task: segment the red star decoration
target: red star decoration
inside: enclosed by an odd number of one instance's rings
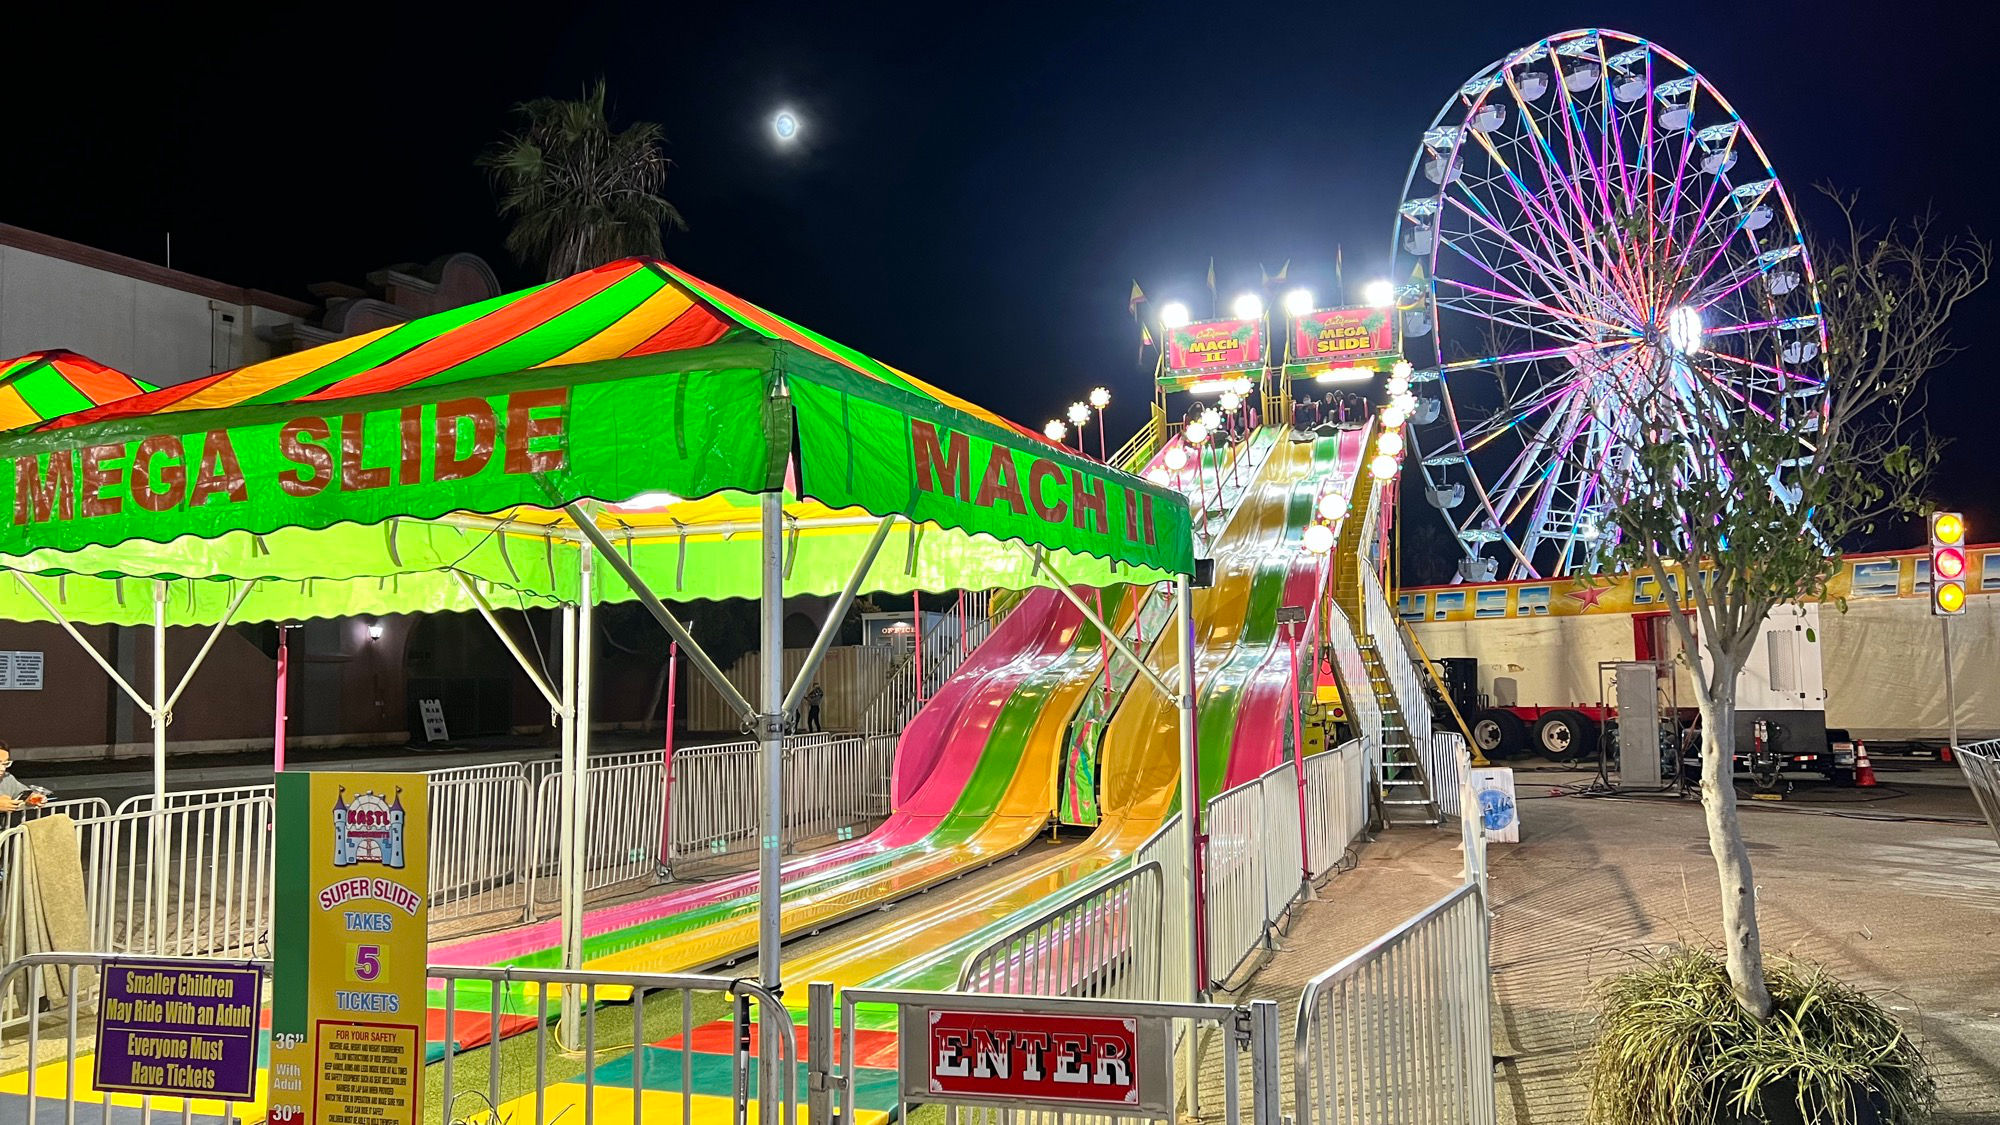
[[[1586,585],[1568,591],[1566,596],[1578,600],[1586,611],[1592,608],[1597,608],[1602,597],[1611,589],[1607,586],[1590,586]]]

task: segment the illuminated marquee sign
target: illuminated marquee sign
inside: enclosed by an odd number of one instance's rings
[[[1265,324],[1261,317],[1243,320],[1222,320],[1196,323],[1165,330],[1165,367],[1176,383],[1189,377],[1263,367],[1266,354]]]
[[[1288,364],[1341,367],[1368,366],[1400,358],[1400,343],[1394,309],[1363,306],[1314,311],[1294,318]]]

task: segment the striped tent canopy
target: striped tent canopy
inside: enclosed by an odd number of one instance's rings
[[[500,590],[499,601],[549,605],[577,598],[578,513],[620,544],[621,554],[662,598],[754,596],[757,588],[757,494],[785,494],[787,594],[837,592],[888,518],[905,529],[878,553],[862,589],[1018,588],[1060,580],[1081,584],[1160,580],[1192,569],[1191,517],[1180,495],[1096,463],[986,410],[658,261],[630,258],[555,282],[277,359],[78,410],[0,439],[0,463],[12,474],[14,518],[0,532],[0,561],[82,620],[143,620],[152,608],[102,586],[131,578],[187,579],[174,601],[176,622],[210,621],[253,579],[239,615],[275,619],[466,607],[462,578]],[[40,616],[16,590],[0,592],[0,616]],[[601,600],[633,596],[615,576],[600,575]]]
[[[0,362],[0,431],[18,429],[158,389],[152,385],[78,353],[58,348],[32,352]]]

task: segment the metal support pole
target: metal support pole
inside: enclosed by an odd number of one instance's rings
[[[1956,755],[1958,743],[1958,728],[1949,623],[1949,616],[1940,616],[1944,670],[1944,683],[1948,720],[1948,744]]]
[[[758,734],[764,785],[760,849],[758,965],[762,985],[773,998],[782,993],[781,951],[782,929],[781,845],[784,822],[783,793],[784,674],[783,665],[783,495],[775,491],[761,495],[762,532],[760,539],[761,573],[759,700],[761,711]],[[775,1013],[764,1011],[760,1089],[769,1092],[778,1089],[778,1058]],[[760,1099],[763,1121],[775,1122],[778,1099],[770,1093]]]
[[[561,966],[567,970],[581,967],[581,947],[573,936],[580,931],[580,904],[573,899],[570,872],[580,864],[575,849],[574,819],[576,814],[578,781],[574,767],[576,656],[576,608],[565,604],[559,612],[562,656],[561,681],[562,705],[559,715],[559,759],[560,775],[558,805],[559,882],[562,941]],[[572,994],[565,990],[565,1018],[567,1023]]]
[[[526,657],[510,633],[499,620],[488,599],[480,593],[473,581],[460,571],[452,570],[452,574],[490,628],[552,710],[560,712],[564,706],[558,695],[544,680],[542,670]]]
[[[912,590],[913,620],[914,665],[916,669],[916,686],[918,703],[922,704],[926,697],[926,671],[924,663],[924,630],[920,596],[920,591]]]
[[[841,592],[835,600],[784,701],[782,710],[789,715],[800,706],[823,661],[825,654],[840,631],[844,619],[895,521],[893,516],[883,518]]]
[[[728,704],[746,723],[754,719],[756,711],[743,695],[693,639],[687,629],[660,601],[589,515],[573,502],[564,506],[578,530],[610,565],[648,611],[688,653],[688,658]]]
[[[1128,646],[1122,637],[1115,634],[1063,576],[1050,564],[1046,556],[1037,549],[1019,545],[1054,582],[1056,591],[1074,606],[1092,626],[1096,628],[1118,654],[1123,657],[1168,700],[1175,700],[1177,693],[1151,667]]]
[[[589,857],[587,848],[590,799],[588,779],[594,645],[594,558],[590,550],[579,551],[579,602],[576,613],[574,641],[575,661],[572,735],[570,743],[573,760],[571,770],[574,780],[570,825],[574,863],[568,872],[572,909],[567,921],[566,943],[574,952],[578,968],[582,968],[583,944],[583,906]]]
[[[165,955],[167,892],[165,821],[167,727],[172,718],[166,708],[167,693],[166,650],[166,615],[168,588],[165,580],[154,582],[154,612],[151,721],[153,737],[153,804],[150,822],[150,841],[149,864],[153,891],[154,951]]]
[[[658,860],[660,872],[671,873],[673,823],[672,814],[675,781],[674,762],[674,729],[676,706],[676,687],[679,652],[678,642],[671,641],[667,668],[666,711],[662,766],[663,776],[663,802]]]
[[[760,849],[758,962],[761,984],[775,996],[781,988],[781,890],[780,851],[783,822],[783,606],[783,497],[777,492],[762,494],[761,577],[759,697],[761,712],[758,732],[764,785]]]
[[[1184,819],[1187,868],[1189,873],[1188,933],[1190,1002],[1200,1002],[1204,991],[1202,941],[1204,935],[1202,881],[1199,850],[1201,803],[1197,751],[1194,640],[1190,579],[1186,575],[1176,577],[1176,628],[1179,635],[1179,692],[1177,702],[1181,758],[1180,781]]]
[[[283,772],[285,767],[285,749],[288,712],[288,686],[289,664],[288,632],[296,626],[279,625],[276,660],[276,671],[274,729],[274,774]]]

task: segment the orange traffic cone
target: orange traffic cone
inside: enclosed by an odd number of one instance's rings
[[[1855,787],[1874,787],[1878,784],[1875,775],[1871,762],[1864,743],[1856,743]]]

